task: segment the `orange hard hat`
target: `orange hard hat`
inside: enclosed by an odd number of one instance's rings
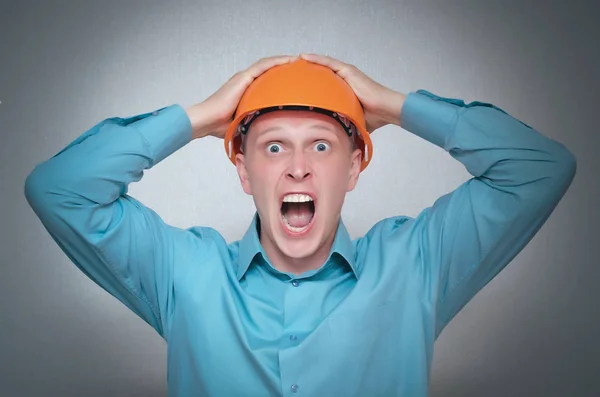
[[[235,166],[235,155],[239,153],[243,135],[248,131],[249,123],[259,115],[278,110],[309,110],[328,115],[339,121],[346,132],[356,142],[356,146],[362,151],[361,171],[365,169],[371,160],[373,151],[370,135],[367,131],[363,108],[351,87],[338,75],[328,67],[299,58],[293,62],[275,66],[269,69],[255,79],[246,90],[241,98],[232,121],[224,137],[224,144],[226,152],[231,161]]]

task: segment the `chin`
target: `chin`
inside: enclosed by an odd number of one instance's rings
[[[321,241],[315,237],[301,240],[292,240],[278,234],[275,238],[275,242],[280,251],[287,257],[297,259],[307,258],[315,254],[321,245]]]

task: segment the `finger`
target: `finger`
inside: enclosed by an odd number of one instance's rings
[[[348,65],[338,60],[331,57],[317,54],[307,53],[301,53],[300,58],[304,59],[311,62],[317,63],[330,68],[336,72],[336,73],[348,66]]]
[[[297,56],[289,56],[279,56],[264,58],[260,60],[247,69],[248,74],[254,79],[263,73],[267,70],[275,66],[291,62],[297,58]]]

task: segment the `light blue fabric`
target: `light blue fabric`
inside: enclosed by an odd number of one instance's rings
[[[518,254],[545,222],[569,186],[576,172],[576,160],[569,150],[490,104],[439,97],[425,90],[409,93],[400,116],[402,128],[440,147],[463,164],[473,177],[423,210],[416,218],[400,215],[379,221],[362,237],[351,240],[341,220],[329,259],[321,268],[296,277],[273,269],[259,243],[257,215],[242,240],[228,244],[213,227],[192,227],[185,230],[165,224],[155,212],[127,194],[128,184],[140,180],[144,172],[192,140],[190,121],[182,107],[176,104],[130,118],[112,117],[96,124],[55,156],[35,168],[24,183],[26,199],[58,245],[80,270],[146,321],[168,342],[168,387],[170,396],[427,396],[434,342],[441,331],[463,306]]]

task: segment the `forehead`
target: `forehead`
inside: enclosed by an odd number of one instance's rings
[[[290,128],[307,128],[316,125],[326,127],[333,131],[339,130],[343,132],[341,125],[331,117],[315,112],[300,110],[282,110],[264,114],[257,117],[255,121],[252,123],[251,128],[262,133],[275,127]]]

